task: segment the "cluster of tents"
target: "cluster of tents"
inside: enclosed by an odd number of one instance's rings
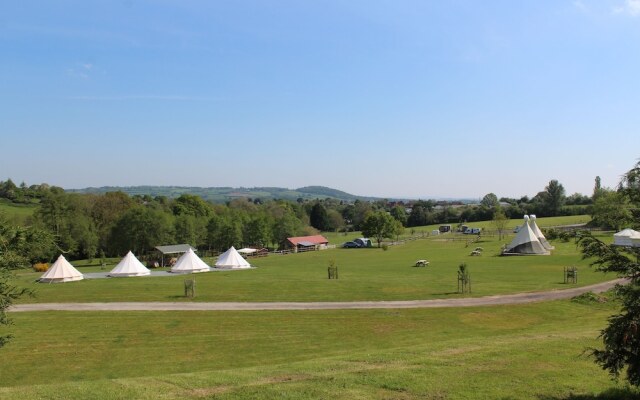
[[[505,255],[549,255],[554,248],[547,240],[536,224],[536,215],[524,215],[524,222],[518,231],[516,236],[508,246],[507,245],[502,254]]]
[[[38,282],[49,283],[58,283],[75,281],[84,279],[84,275],[80,272],[67,261],[63,255],[60,255],[54,264],[39,278]],[[130,250],[125,257],[107,275],[111,277],[128,277],[145,276],[151,274],[150,270],[143,265]],[[196,273],[209,272],[213,269],[199,258],[192,249],[188,249],[176,262],[175,265],[171,268],[170,272],[175,273]],[[232,246],[229,250],[219,256],[215,266],[216,269],[244,269],[251,268],[251,265],[240,255],[236,249]]]

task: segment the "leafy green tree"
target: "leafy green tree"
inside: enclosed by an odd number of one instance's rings
[[[116,223],[112,229],[110,242],[112,253],[123,255],[130,250],[136,254],[147,252],[156,246],[170,243],[174,241],[174,236],[172,220],[170,215],[158,210],[141,205],[138,205],[126,211]]]
[[[118,191],[116,192],[108,192],[101,196],[98,196],[93,203],[91,213],[97,232],[99,239],[99,246],[103,248],[108,248],[107,241],[111,230],[116,222],[121,216],[125,212],[135,205],[134,201],[124,192]]]
[[[189,244],[195,247],[198,247],[205,243],[207,234],[207,230],[205,225],[206,221],[202,218],[198,218],[194,216],[185,214],[181,214],[174,218],[174,229],[176,242]]]
[[[327,212],[329,223],[328,231],[336,231],[343,228],[345,226],[345,222],[344,219],[341,214],[337,210],[333,209],[328,209]]]
[[[591,209],[592,220],[592,224],[599,227],[609,228],[618,231],[633,223],[632,205],[627,195],[623,192],[616,192],[603,189],[597,197]]]
[[[493,216],[492,223],[495,227],[497,231],[499,236],[499,240],[503,240],[502,239],[507,229],[507,225],[509,224],[509,220],[501,208],[498,208],[495,212]]]
[[[406,211],[404,207],[399,205],[395,205],[390,211],[391,216],[402,224],[402,226],[407,226],[407,221],[408,219]]]
[[[493,193],[488,193],[490,194],[485,195],[480,202],[480,205],[485,207],[488,208],[494,208],[499,206],[499,201],[497,196]]]
[[[14,276],[12,270],[29,267],[33,261],[42,261],[50,258],[55,250],[54,238],[50,233],[33,227],[26,228],[11,225],[4,216],[0,214],[0,326],[11,325],[11,321],[5,312],[16,299],[31,292],[26,289],[17,287],[14,283]],[[4,346],[12,336],[7,334],[0,334],[0,347]]]
[[[211,209],[210,205],[199,196],[187,194],[183,194],[174,200],[173,207],[173,211],[174,215],[183,215],[181,214],[191,215],[197,217],[208,217],[211,213]]]
[[[384,211],[376,211],[368,214],[365,219],[362,226],[362,232],[364,236],[375,238],[380,248],[381,242],[384,238],[393,238],[399,230],[398,225],[400,225],[391,215]]]
[[[258,215],[249,220],[249,222],[244,225],[243,233],[244,243],[248,245],[263,247],[267,246],[271,241],[271,225],[266,216]]]

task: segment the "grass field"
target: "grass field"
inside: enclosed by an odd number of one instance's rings
[[[197,294],[195,301],[344,301],[367,300],[404,300],[461,297],[457,292],[457,271],[459,263],[466,262],[471,270],[473,296],[480,296],[568,288],[563,282],[563,267],[573,265],[579,267],[579,285],[587,285],[615,278],[595,271],[581,258],[574,242],[555,242],[556,249],[551,256],[503,257],[497,255],[502,244],[511,240],[488,237],[476,243],[467,244],[467,238],[460,234],[461,240],[450,240],[445,235],[389,247],[388,252],[381,249],[332,249],[323,251],[284,255],[274,255],[250,260],[258,267],[250,270],[215,272],[188,276],[196,278]],[[24,302],[160,301],[193,301],[183,296],[183,276],[96,279],[60,284],[40,284],[33,282],[42,274],[33,272],[22,272],[19,276],[20,284],[36,289],[36,297],[20,300]],[[331,259],[339,266],[339,280],[327,280],[327,268]],[[427,259],[431,263],[427,268],[415,268],[415,261],[419,259]],[[485,249],[482,256],[474,257],[468,255],[478,245]],[[78,267],[83,272],[100,271],[98,266]],[[114,258],[105,271],[109,271],[118,260]],[[214,260],[207,259],[211,266]]]
[[[587,357],[582,354],[586,347],[598,345],[595,338],[616,306],[611,304],[578,304],[568,300],[528,305],[456,309],[232,312],[49,312],[13,314],[15,339],[0,353],[12,368],[0,368],[0,398],[41,399],[207,398],[224,399],[315,399],[324,398],[347,399],[604,399],[637,398],[638,393],[616,384]]]
[[[17,205],[10,202],[4,199],[0,199],[0,214],[3,214],[10,222],[18,224],[24,224],[33,214],[38,207],[39,206],[31,204],[27,205]]]
[[[596,336],[619,306],[615,302],[583,304],[567,300],[524,305],[436,309],[204,312],[38,312],[10,314],[15,324],[8,329],[16,337],[0,351],[0,399],[325,399],[500,399],[575,400],[640,399],[640,392],[615,382],[584,353],[587,347],[600,346]],[[253,259],[258,268],[241,271],[214,272],[197,275],[197,301],[315,301],[455,298],[457,264],[467,262],[472,274],[473,296],[568,288],[562,281],[563,266],[578,265],[580,286],[615,278],[593,271],[581,258],[574,242],[554,242],[556,249],[551,256],[498,257],[499,248],[510,238],[485,237],[477,244],[446,235],[411,241],[383,249],[338,249]],[[19,275],[19,284],[37,289],[37,296],[24,302],[159,301],[192,301],[183,297],[183,276],[84,280],[65,284],[34,284],[40,273],[24,272]],[[328,260],[335,260],[340,269],[340,280],[326,279]],[[75,263],[82,272],[99,271],[99,267],[82,260]],[[414,268],[415,259],[429,259],[429,268]],[[468,256],[477,245],[485,248],[481,257]],[[119,260],[111,259],[107,271]]]

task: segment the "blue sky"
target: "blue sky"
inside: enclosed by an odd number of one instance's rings
[[[0,2],[0,178],[31,184],[45,182],[68,188],[110,185],[251,186],[297,187],[322,184],[356,194],[386,197],[480,197],[489,192],[508,197],[533,196],[552,179],[560,180],[568,193],[590,194],[597,174],[606,186],[614,186],[640,155],[640,0],[430,1],[56,1],[48,2],[23,0]]]

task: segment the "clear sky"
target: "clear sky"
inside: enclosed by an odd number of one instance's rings
[[[67,188],[110,185],[275,186],[294,188],[310,185],[324,185],[360,195],[387,197],[480,197],[489,192],[508,197],[533,196],[552,179],[560,180],[568,193],[590,194],[597,174],[605,186],[615,186],[621,174],[630,169],[640,156],[640,0],[426,1],[376,0],[277,1],[273,0],[39,1],[0,1],[0,178],[31,184],[45,182]]]

